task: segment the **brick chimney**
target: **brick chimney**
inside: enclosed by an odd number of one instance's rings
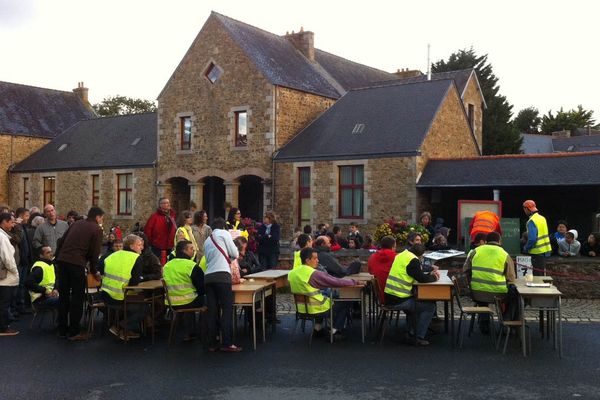
[[[285,38],[289,40],[304,56],[312,62],[316,61],[315,60],[314,39],[314,33],[309,31],[304,31],[302,26],[300,30],[297,34],[292,31],[292,34],[286,32]]]
[[[84,86],[84,82],[78,82],[78,87],[74,89],[73,90],[73,91],[80,99],[87,108],[91,109],[91,105],[89,102],[88,97],[88,93],[89,89],[85,87]]]
[[[398,76],[398,77],[402,79],[412,77],[422,76],[424,74],[420,71],[418,70],[409,70],[409,68],[404,68],[402,69],[398,69],[394,74]]]

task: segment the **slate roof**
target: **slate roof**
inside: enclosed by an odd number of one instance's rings
[[[600,135],[591,135],[587,136],[575,136],[567,138],[552,138],[553,150],[557,152],[579,152],[596,151],[600,150]]]
[[[96,115],[86,107],[75,93],[5,82],[0,82],[0,134],[6,134],[50,138],[54,138],[72,125],[81,120],[92,118]]]
[[[521,146],[521,150],[524,154],[547,153],[551,153],[554,151],[552,141],[552,136],[547,135],[533,134],[520,134],[523,139]]]
[[[389,85],[350,91],[318,118],[300,132],[278,151],[274,159],[277,162],[282,162],[353,159],[419,155],[421,145],[448,91],[455,87],[451,79],[411,84]]]
[[[482,187],[496,188],[500,187],[537,186],[569,186],[600,185],[600,151],[583,153],[562,153],[531,155],[486,156],[474,158],[454,159],[430,159],[417,183],[418,188]]]
[[[439,73],[431,73],[431,80],[445,80],[450,79],[454,80],[459,92],[461,99],[471,76],[476,71],[471,68],[469,69],[458,70]],[[401,78],[396,77],[394,80],[384,80],[375,84],[379,85],[391,84],[410,83],[423,82],[427,81],[427,74],[421,74],[421,75],[409,77]]]
[[[315,48],[315,63],[308,60],[286,37],[277,35],[217,13],[213,11],[211,15],[217,18],[230,34],[233,39],[243,50],[270,82],[275,85],[283,86],[332,98],[338,98],[350,89],[367,86],[374,82],[397,78],[393,74],[350,61]]]
[[[13,167],[11,171],[18,172],[105,169],[152,166],[157,158],[157,113],[140,114],[100,118],[80,121],[33,154]],[[139,138],[138,144],[132,144]]]

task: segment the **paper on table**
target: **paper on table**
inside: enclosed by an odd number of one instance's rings
[[[439,260],[456,256],[464,254],[464,252],[462,251],[450,249],[448,250],[443,250],[427,253],[424,254],[424,258],[427,258],[433,260]]]

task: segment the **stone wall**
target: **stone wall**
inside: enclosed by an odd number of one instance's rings
[[[104,220],[104,225],[109,227],[113,222],[117,223],[126,230],[131,228],[138,220],[142,226],[156,207],[156,203],[154,182],[155,176],[154,168],[136,168],[130,169],[96,170],[74,171],[39,172],[31,173],[13,173],[10,178],[11,183],[10,198],[12,204],[21,206],[23,202],[23,177],[29,178],[30,186],[30,204],[43,208],[43,177],[52,176],[56,178],[55,185],[55,206],[59,215],[65,216],[69,210],[75,210],[84,215],[92,205],[92,174],[99,175],[100,182],[99,205],[106,213]],[[117,215],[117,174],[133,173],[132,210],[132,216]]]
[[[482,135],[483,113],[483,104],[484,100],[474,77],[472,77],[469,81],[462,96],[463,103],[466,111],[468,111],[468,104],[472,104],[474,107],[474,133],[477,139],[478,146],[481,152],[482,150]]]
[[[26,158],[38,150],[50,141],[50,139],[44,138],[24,136],[19,136],[0,133],[0,147],[2,150],[0,153],[0,178],[0,204],[6,204],[13,208],[21,207],[23,203],[15,203],[9,202],[8,171],[10,166],[19,162]]]

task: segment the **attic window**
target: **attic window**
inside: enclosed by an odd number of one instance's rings
[[[363,133],[365,126],[365,124],[361,123],[357,123],[354,127],[352,131],[352,134],[358,134]]]
[[[141,138],[139,137],[135,139],[134,140],[131,144],[131,146],[136,146],[141,140]]]
[[[57,151],[60,152],[67,148],[68,144],[67,143],[63,143],[65,144],[60,145]]]
[[[205,76],[210,82],[214,84],[220,77],[221,76],[223,71],[215,64],[211,62],[207,69],[206,68]]]

